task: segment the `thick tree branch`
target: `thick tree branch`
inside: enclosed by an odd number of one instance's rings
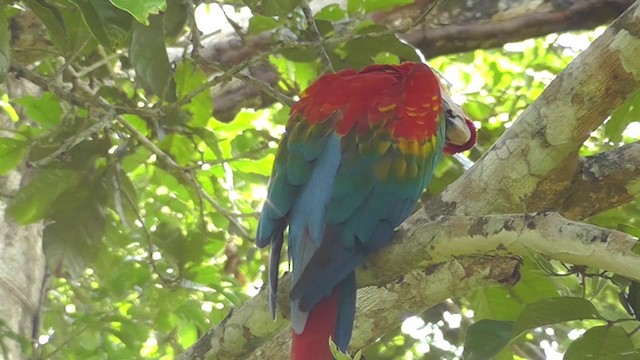
[[[556,213],[541,213],[534,215],[493,215],[473,217],[461,216],[444,216],[428,217],[421,213],[408,219],[398,230],[393,246],[386,249],[373,258],[365,271],[358,273],[358,281],[364,285],[375,285],[395,279],[398,275],[453,259],[481,254],[487,256],[510,254],[527,255],[532,251],[563,262],[590,266],[602,269],[635,279],[640,279],[640,256],[631,250],[638,240],[628,234],[566,219]],[[403,259],[400,264],[396,259]]]
[[[373,258],[358,274],[359,286],[368,287],[359,293],[354,348],[364,347],[401,322],[407,314],[418,313],[445,299],[462,295],[475,288],[497,283],[509,283],[514,282],[519,261],[496,257],[515,254],[524,256],[534,251],[560,261],[591,266],[640,280],[640,256],[631,251],[638,239],[624,233],[568,220],[555,213],[541,213],[534,215],[443,216],[429,218],[423,215],[414,216],[399,228],[394,244]],[[290,283],[287,275],[284,279],[278,299],[279,308],[277,321],[271,321],[268,309],[266,288],[234,312],[219,326],[200,339],[192,348],[182,355],[181,359],[243,359],[275,333],[283,331],[288,334],[288,291]],[[253,354],[254,358],[284,359],[289,356],[279,347],[281,355],[264,349]]]
[[[401,281],[392,282],[381,286],[373,286],[362,288],[358,291],[357,311],[351,348],[358,349],[369,345],[390,329],[397,328],[401,322],[409,316],[421,313],[427,309],[449,298],[461,296],[476,288],[502,284],[512,283],[520,265],[520,260],[516,258],[498,258],[502,260],[497,262],[490,258],[465,258],[423,270],[415,271],[402,276]],[[263,346],[252,353],[248,359],[253,360],[269,359],[278,360],[287,360],[291,337],[290,328],[286,326]]]
[[[640,142],[635,142],[607,152],[581,159],[579,165],[571,183],[564,193],[564,197],[559,197],[554,207],[565,216],[572,219],[582,219],[616,207],[626,203],[637,197],[640,190]]]
[[[402,37],[413,45],[422,50],[427,58],[448,54],[468,51],[472,49],[497,47],[508,43],[545,35],[550,33],[574,30],[589,29],[613,20],[623,12],[634,1],[606,0],[584,0],[571,3],[564,7],[555,7],[549,2],[540,2],[535,9],[530,9],[531,1],[526,7],[524,3],[517,9],[510,8],[502,14],[495,7],[495,2],[487,2],[494,13],[484,13],[490,17],[461,22],[455,18],[449,25],[435,28],[431,27],[406,33]]]
[[[637,2],[617,20],[560,74],[554,79],[537,100],[530,105],[517,120],[467,173],[450,186],[438,197],[428,202],[424,211],[430,214],[480,214],[518,212],[522,211],[524,200],[528,211],[555,210],[547,206],[564,197],[566,190],[574,185],[574,176],[580,165],[578,151],[591,132],[598,128],[609,115],[640,87],[640,10]]]

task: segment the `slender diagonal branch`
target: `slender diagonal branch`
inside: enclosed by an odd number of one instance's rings
[[[323,37],[318,28],[316,23],[312,12],[307,1],[306,0],[302,0],[300,6],[304,14],[307,24],[308,28],[313,32],[315,39],[318,44],[318,51],[320,55],[320,58],[324,65],[325,69],[331,72],[335,72],[330,58],[325,48]]]

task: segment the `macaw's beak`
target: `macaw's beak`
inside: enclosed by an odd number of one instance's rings
[[[467,124],[465,120],[458,116],[454,116],[452,117],[446,116],[446,142],[453,145],[460,146],[466,144],[471,138],[471,130]]]
[[[443,101],[445,113],[445,122],[446,129],[445,138],[445,146],[444,150],[446,153],[453,154],[467,150],[473,147],[476,141],[476,129],[472,122],[468,120],[461,109],[451,102]]]

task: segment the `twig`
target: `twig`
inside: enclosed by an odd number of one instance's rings
[[[66,69],[70,67],[70,66],[73,62],[82,52],[87,44],[89,40],[89,38],[87,38],[79,47],[76,52],[72,54],[69,58],[65,60],[64,64],[59,68],[56,71],[52,77],[54,79],[58,79]]]
[[[68,138],[60,147],[50,154],[39,160],[31,162],[28,164],[36,168],[42,167],[47,165],[58,158],[62,154],[70,150],[80,143],[86,140],[90,136],[103,130],[110,127],[112,125],[111,121],[115,113],[112,110],[101,117],[98,121],[87,128]]]
[[[250,75],[246,74],[238,73],[235,77],[239,79],[243,80],[254,86],[258,87],[262,92],[272,97],[278,101],[290,107],[296,102],[291,98],[278,91],[264,81],[257,79]]]
[[[168,286],[172,286],[177,283],[178,283],[181,276],[179,275],[175,277],[166,277],[162,271],[158,268],[156,260],[153,257],[154,249],[152,235],[144,219],[138,210],[138,204],[130,197],[128,193],[120,191],[121,187],[120,170],[120,166],[118,162],[115,174],[116,196],[118,196],[124,193],[124,197],[129,204],[134,210],[135,215],[145,235],[146,240],[147,256],[148,262],[152,269],[158,276],[164,285]]]
[[[197,24],[195,17],[195,11],[196,7],[193,0],[185,0],[188,8],[187,12],[188,16],[189,25],[191,29],[191,44],[192,48],[191,55],[193,59],[201,59],[200,50],[202,49],[201,34],[200,30],[198,29]]]
[[[219,7],[228,23],[230,24],[236,34],[245,45],[246,43],[246,37],[244,33],[243,32],[242,28],[239,24],[229,17],[223,6],[224,5],[217,2],[216,3]]]
[[[200,169],[204,165],[214,166],[236,161],[247,159],[254,159],[253,155],[257,155],[266,150],[270,148],[267,143],[264,145],[259,147],[237,155],[232,157],[222,158],[216,160],[208,161],[204,161],[196,165],[189,167],[189,169]]]
[[[414,21],[410,26],[403,31],[401,32],[406,32],[419,25],[424,21],[427,17],[436,7],[442,0],[434,0],[430,5],[421,15],[421,16]]]
[[[302,0],[300,6],[304,14],[308,27],[313,33],[317,41],[320,58],[324,65],[326,69],[333,73],[335,71],[332,65],[331,60],[325,48],[323,37],[318,28],[314,18],[311,10],[306,0]]]
[[[99,53],[104,57],[96,62],[88,66],[84,67],[79,71],[78,71],[76,76],[79,78],[83,78],[83,77],[104,65],[107,65],[109,62],[119,58],[120,54],[118,52],[109,55],[105,53],[99,45],[98,49]],[[113,74],[111,66],[106,68]],[[114,79],[116,78],[114,75]]]

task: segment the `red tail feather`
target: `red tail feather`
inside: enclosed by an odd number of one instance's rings
[[[309,314],[304,330],[300,335],[293,332],[292,341],[291,360],[332,360],[333,358],[329,348],[329,337],[333,337],[336,326],[338,307],[338,291],[334,290],[331,296],[320,301]]]

